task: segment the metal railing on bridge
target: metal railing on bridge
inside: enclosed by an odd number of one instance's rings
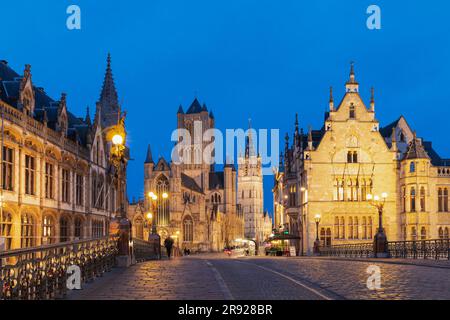
[[[416,259],[421,259],[450,260],[450,239],[438,239],[436,240],[399,241],[394,241],[388,242],[388,246],[389,256],[393,258]],[[330,246],[324,246],[320,247],[320,256],[330,256],[354,258],[369,258],[374,257],[374,243],[360,243],[358,244],[346,244]]]
[[[12,250],[0,253],[0,300],[38,300],[60,298],[66,294],[67,290],[68,268],[75,265],[80,268],[80,279],[82,283],[90,281],[106,272],[110,271],[114,265],[118,249],[116,237],[106,237],[104,238],[76,241],[32,248]]]

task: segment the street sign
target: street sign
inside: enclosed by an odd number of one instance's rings
[[[297,254],[296,255],[296,250],[295,246],[290,246],[290,256],[296,256]]]

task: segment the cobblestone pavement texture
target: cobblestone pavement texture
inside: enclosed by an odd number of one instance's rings
[[[252,257],[230,258],[220,254],[210,254],[168,260],[143,262],[127,269],[116,269],[93,282],[84,286],[83,290],[69,292],[67,299],[96,300],[112,299],[117,300],[172,300],[219,300],[223,299],[246,300],[310,300],[333,299],[450,299],[450,262],[426,262],[406,260],[368,260],[352,261],[343,259],[313,258]],[[381,290],[369,290],[366,284],[368,277],[367,268],[372,265],[379,266],[381,273]]]

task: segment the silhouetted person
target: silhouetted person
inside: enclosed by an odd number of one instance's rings
[[[170,259],[171,257],[172,250],[174,242],[172,238],[169,237],[164,241],[164,245],[167,251],[168,258]]]

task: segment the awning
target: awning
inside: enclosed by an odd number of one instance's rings
[[[266,242],[269,242],[281,240],[297,240],[302,239],[299,236],[290,234],[277,234],[279,235],[274,235],[274,236],[266,240]]]

